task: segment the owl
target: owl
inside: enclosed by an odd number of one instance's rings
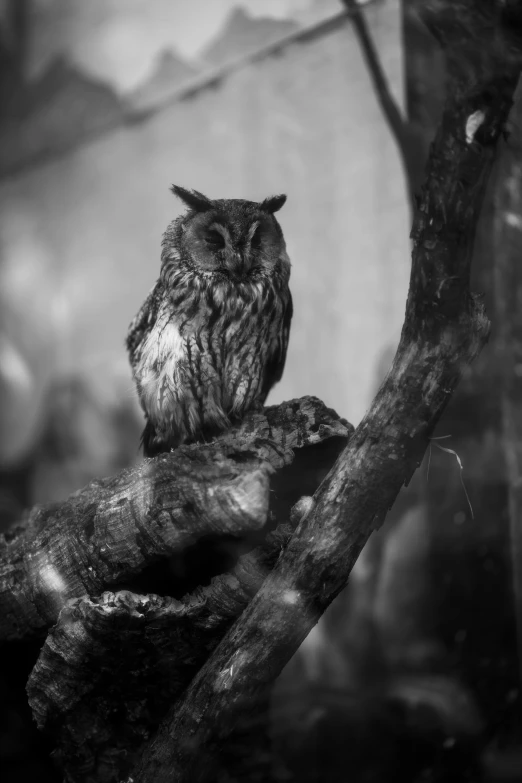
[[[262,406],[271,388],[282,376],[286,358],[293,307],[289,288],[290,264],[281,227],[274,215],[286,201],[285,195],[272,196],[259,203],[237,199],[212,200],[197,191],[172,185],[172,191],[188,208],[187,212],[170,223],[163,237],[159,278],[129,328],[126,344],[140,401],[146,416],[146,424],[142,439],[145,456],[152,456],[187,442],[210,439],[252,409]]]

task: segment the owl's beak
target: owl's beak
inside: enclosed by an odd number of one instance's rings
[[[248,271],[243,254],[239,251],[234,251],[229,254],[229,259],[228,257],[230,271],[234,276],[239,277],[243,277]]]

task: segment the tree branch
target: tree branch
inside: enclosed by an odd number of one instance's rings
[[[435,12],[430,20],[441,40],[455,52],[452,83],[442,122],[431,150],[426,180],[414,220],[412,269],[405,322],[395,360],[370,409],[337,462],[314,496],[314,502],[265,582],[185,692],[183,700],[174,704],[131,777],[140,783],[198,781],[212,775],[213,756],[219,743],[228,735],[240,715],[277,676],[324,611],[346,583],[352,566],[373,529],[379,527],[403,484],[408,482],[422,459],[430,437],[466,367],[480,351],[488,337],[489,324],[478,298],[469,292],[469,275],[474,233],[485,184],[495,147],[508,114],[520,67],[502,53],[505,48],[495,24],[498,16],[495,4],[483,2],[475,15],[472,0],[453,0],[449,25],[446,12],[439,25]],[[456,62],[459,50],[467,58],[464,64]]]
[[[414,205],[415,185],[415,161],[413,155],[413,135],[408,122],[403,116],[393,96],[381,62],[367,25],[365,17],[357,0],[341,0],[352,21],[375,92],[377,98],[397,145],[408,189],[411,205]]]
[[[87,769],[93,779],[120,780],[132,770],[139,749],[157,727],[171,705],[182,693],[219,641],[259,588],[294,529],[289,525],[280,525],[258,548],[242,556],[231,572],[215,577],[209,586],[201,587],[180,600],[154,595],[137,595],[128,591],[106,592],[96,598],[85,597],[69,602],[59,616],[57,624],[49,633],[27,687],[30,705],[39,728],[51,731],[57,740],[56,756],[69,780],[84,780]]]
[[[187,446],[106,479],[95,481],[63,503],[33,509],[25,522],[0,544],[0,639],[21,638],[55,622],[67,600],[85,595],[97,595],[106,587],[126,581],[143,570],[146,565],[179,552],[211,533],[239,535],[262,528],[266,521],[269,507],[269,473],[293,461],[293,449],[319,442],[334,435],[346,437],[352,428],[315,398],[307,397],[250,414],[245,420],[208,446]]]

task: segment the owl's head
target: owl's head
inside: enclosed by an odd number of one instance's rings
[[[281,228],[274,215],[286,201],[286,195],[277,195],[258,202],[235,199],[224,199],[212,200],[195,190],[188,190],[173,184],[171,190],[188,207],[188,211],[169,226],[163,238],[163,261],[168,262],[176,259],[181,263],[204,275],[234,281],[245,281],[273,273],[276,268],[283,267],[289,271],[289,262]]]

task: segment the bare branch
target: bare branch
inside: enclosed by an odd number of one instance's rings
[[[415,162],[413,158],[412,132],[407,121],[403,116],[393,96],[381,62],[367,25],[365,17],[357,0],[341,0],[351,18],[368,70],[378,100],[398,148],[409,192],[411,204],[414,204],[415,184]]]

